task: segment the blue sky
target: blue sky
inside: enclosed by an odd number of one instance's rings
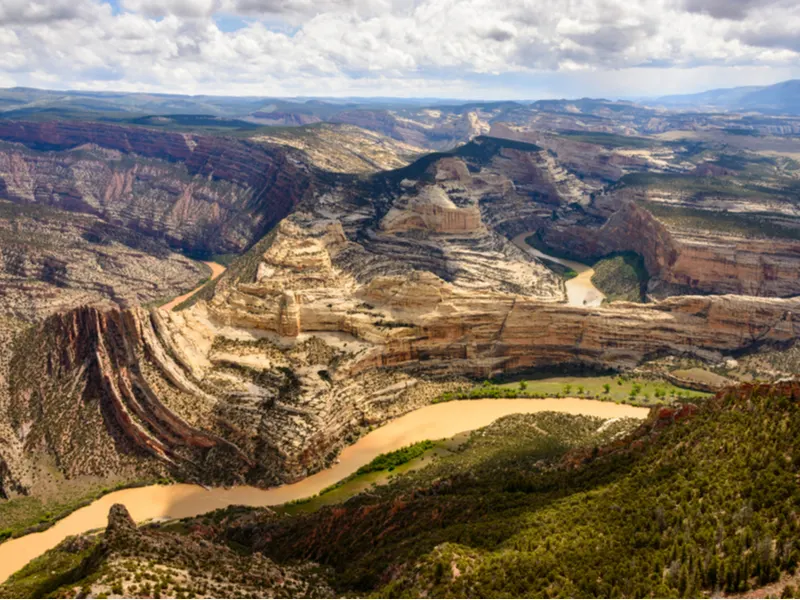
[[[651,96],[749,84],[766,84],[800,76],[800,4],[792,0],[551,0],[251,0],[0,0],[0,86],[22,85],[47,88],[291,96],[413,96],[486,99],[526,99],[581,96],[610,97]]]

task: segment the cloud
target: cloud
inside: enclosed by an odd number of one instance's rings
[[[507,29],[500,27],[494,27],[485,33],[485,38],[493,40],[497,42],[503,42],[511,40],[515,37],[515,33]]]
[[[91,3],[71,0],[0,0],[0,25],[14,25],[21,26],[76,19],[89,15],[88,11],[92,8]],[[107,6],[100,9],[108,10]]]
[[[726,19],[735,19],[737,20],[745,18],[750,9],[763,3],[767,0],[685,0],[683,5],[688,12],[707,14],[715,18]]]
[[[766,9],[776,8],[780,12],[785,12],[797,7],[796,0],[683,0],[682,6],[687,12],[706,14],[718,19],[742,20],[749,17],[751,13]]]
[[[129,11],[156,18],[171,15],[188,18],[195,18],[210,17],[222,8],[222,0],[124,0],[123,7]]]
[[[503,79],[504,87],[492,87],[491,93],[529,94],[538,81],[584,81],[598,89],[609,72],[634,77],[635,69],[671,70],[688,81],[687,70],[706,67],[784,69],[798,65],[800,14],[789,0],[639,0],[553,0],[544,11],[538,0],[124,0],[118,12],[99,0],[0,0],[0,43],[5,48],[0,60],[0,79],[24,85],[52,77],[56,87],[147,89],[178,92],[254,93],[258,95],[414,92],[425,95],[461,88],[461,94],[469,94],[471,87]],[[217,23],[225,18],[238,24],[226,31]]]

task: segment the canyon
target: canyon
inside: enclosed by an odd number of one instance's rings
[[[621,135],[625,127],[590,134],[539,129],[513,107],[494,108],[468,116],[431,112],[423,119],[442,125],[440,146],[426,129],[372,112],[298,131],[281,129],[223,135],[104,123],[0,121],[0,331],[0,502],[35,500],[116,486],[165,480],[210,486],[272,487],[301,482],[328,468],[368,432],[483,380],[573,369],[630,373],[650,362],[675,358],[713,366],[754,357],[790,355],[800,335],[800,255],[790,186],[797,169],[781,161],[764,163],[747,153],[734,160],[716,146],[704,147],[700,159],[688,143]],[[595,261],[624,254],[636,256],[644,266],[641,302],[614,301],[592,280]],[[755,193],[742,174],[758,168],[768,192]],[[573,280],[553,268],[555,263],[578,272]],[[501,112],[511,120],[503,125],[492,119]],[[452,141],[465,135],[470,140],[451,149]]]
[[[3,197],[17,204],[35,204],[98,216],[110,222],[162,240],[185,251],[240,252],[261,236],[291,211],[306,191],[310,183],[302,165],[286,147],[253,144],[222,137],[152,131],[147,129],[90,123],[43,123],[2,121],[0,125],[0,138],[4,143],[0,157],[0,187]]]
[[[2,121],[0,125],[0,302],[3,312],[28,321],[83,304],[131,306],[154,303],[189,290],[208,274],[207,268],[188,259],[241,252],[287,215],[312,186],[305,166],[291,155],[291,148],[247,143],[230,139],[85,123],[34,123]]]
[[[582,399],[520,400],[478,400],[449,402],[417,409],[366,435],[344,450],[334,465],[296,483],[268,489],[241,486],[210,489],[188,484],[158,485],[123,490],[109,494],[65,518],[46,531],[27,535],[0,545],[0,584],[32,559],[72,536],[103,527],[110,508],[115,504],[123,504],[135,522],[193,517],[232,505],[262,507],[279,505],[312,497],[349,476],[379,455],[427,439],[447,438],[488,425],[506,415],[551,412],[598,417],[611,426],[620,419],[643,420],[648,414],[648,409]]]
[[[532,369],[574,366],[624,370],[661,356],[690,356],[716,364],[731,355],[790,347],[798,339],[800,299],[738,294],[668,296],[646,304],[616,302],[600,306],[570,306],[562,279],[507,237],[538,230],[548,247],[569,247],[573,255],[605,253],[635,244],[656,281],[682,255],[665,226],[638,204],[609,194],[593,196],[590,187],[537,145],[480,136],[454,152],[429,155],[406,167],[360,179],[346,174],[314,179],[314,193],[298,201],[294,211],[177,311],[90,307],[54,314],[19,335],[10,360],[3,411],[14,434],[3,440],[3,495],[34,494],[43,484],[51,461],[67,479],[121,475],[130,480],[168,476],[211,485],[247,484],[269,486],[298,480],[329,465],[339,451],[371,426],[379,425],[471,380]],[[581,242],[573,240],[585,220]]]

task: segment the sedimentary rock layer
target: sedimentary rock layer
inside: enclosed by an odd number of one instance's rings
[[[548,246],[575,257],[590,260],[616,252],[634,251],[643,257],[651,279],[649,292],[661,298],[676,293],[735,294],[788,297],[800,294],[800,241],[788,239],[749,238],[729,232],[670,227],[657,219],[650,212],[623,194],[597,198],[592,207],[595,215],[602,219],[599,224],[588,225],[581,221],[540,228],[541,237]]]
[[[366,428],[417,406],[465,381],[464,376],[482,377],[529,368],[573,364],[622,369],[661,355],[689,355],[718,361],[724,355],[793,344],[800,336],[800,298],[775,299],[740,295],[680,296],[649,304],[616,303],[595,309],[564,305],[563,287],[557,277],[498,233],[549,221],[546,239],[553,242],[583,224],[597,237],[583,236],[585,253],[633,238],[654,272],[674,267],[681,253],[670,233],[639,205],[595,202],[582,183],[536,146],[482,139],[456,153],[430,157],[403,169],[364,180],[343,177],[309,200],[229,268],[204,300],[181,312],[85,308],[52,317],[18,339],[10,359],[8,413],[18,452],[4,454],[3,489],[34,490],[37,478],[30,466],[34,456],[48,455],[70,477],[125,471],[140,476],[167,472],[208,483],[274,484],[297,479],[328,464],[343,445]]]
[[[0,196],[18,204],[36,204],[97,215],[112,223],[165,240],[172,245],[189,250],[215,252],[240,252],[289,213],[310,187],[308,173],[287,148],[253,144],[222,137],[197,135],[93,123],[69,122],[48,122],[38,123],[3,121],[0,127],[0,182]]]

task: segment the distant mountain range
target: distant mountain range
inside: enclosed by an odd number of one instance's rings
[[[748,86],[711,90],[695,94],[675,95],[664,96],[644,102],[647,104],[663,106],[669,108],[710,108],[731,111],[753,111],[770,114],[783,114],[800,115],[800,80],[795,79],[767,86]]]
[[[272,112],[276,110],[325,116],[347,109],[378,110],[392,108],[398,109],[465,104],[459,100],[428,98],[395,98],[375,97],[323,98],[319,97],[285,98],[262,96],[225,96],[114,92],[101,92],[74,90],[51,90],[19,87],[0,89],[0,114],[6,118],[28,118],[33,115],[45,115],[49,112],[68,114],[98,113],[108,115],[209,115],[217,117],[242,117],[258,112]]]

